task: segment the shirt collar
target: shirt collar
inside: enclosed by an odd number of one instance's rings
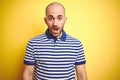
[[[47,28],[46,32],[45,32],[48,39],[52,39],[57,40],[52,34],[50,34],[48,29]],[[66,39],[66,34],[64,30],[62,31],[62,35],[60,39],[63,41],[67,40]]]

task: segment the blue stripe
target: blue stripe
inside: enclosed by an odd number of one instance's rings
[[[73,47],[69,48],[64,48],[66,47],[62,48],[57,47],[59,48],[51,48],[45,47],[47,48],[43,48],[37,47],[39,48],[33,48],[35,49],[48,50],[80,50],[82,48],[71,48]]]
[[[41,68],[40,69],[43,73],[44,71],[49,72],[53,72],[53,73],[48,73],[49,75],[51,74],[54,75],[52,74],[57,75],[59,74],[54,73],[55,72],[69,72],[70,70],[48,70]],[[71,70],[74,70],[73,67]],[[74,71],[70,71],[72,72]],[[60,74],[62,73],[58,73]]]
[[[35,57],[40,56],[65,56],[65,57],[70,56],[73,57],[78,55],[76,54],[72,54],[72,52],[68,54],[67,53],[59,54],[56,50],[56,53],[54,54],[47,51],[48,52],[38,53],[34,54],[37,56]]]
[[[27,61],[24,60],[24,64],[29,65],[34,65],[36,63]]]
[[[59,69],[60,69],[64,68],[62,69],[67,68],[71,67],[71,65],[66,66],[68,67],[64,66],[59,66],[55,67],[57,66],[53,66],[49,67],[51,66],[41,65],[41,64],[35,67],[37,67],[41,66],[42,67],[46,68],[50,69],[48,68]]]
[[[67,49],[68,45],[69,47],[73,47],[74,49],[74,47],[78,48],[82,46],[78,46],[69,45],[64,44],[66,45],[59,45],[53,44],[49,45],[47,44],[45,45],[33,45],[37,47],[37,46],[40,47],[42,46],[43,47],[66,47]]]
[[[75,65],[79,65],[84,64],[87,62],[85,61],[81,62],[76,62]]]
[[[58,51],[60,52],[56,51],[36,51],[34,52],[39,52],[43,53],[41,52],[53,53],[79,53],[76,51]],[[81,52],[83,51],[78,51]]]

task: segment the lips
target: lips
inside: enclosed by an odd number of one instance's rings
[[[59,29],[55,27],[52,29],[57,30]]]
[[[53,33],[58,33],[59,29],[58,27],[53,27],[52,30]]]

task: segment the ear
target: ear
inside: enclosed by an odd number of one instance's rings
[[[67,17],[65,17],[65,24],[67,21]]]
[[[44,19],[44,21],[47,25],[47,21],[45,16]]]

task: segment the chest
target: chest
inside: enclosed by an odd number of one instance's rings
[[[63,45],[59,44],[40,44],[42,45],[37,45],[35,49],[34,48],[35,55],[34,55],[36,62],[38,62],[42,64],[52,64],[56,65],[63,64],[74,64],[77,58],[78,52],[78,51],[68,44],[63,44],[65,45],[61,44]]]
[[[50,64],[48,63],[53,64],[59,64],[61,63],[64,64],[62,63],[67,64],[74,64],[77,58],[79,50],[78,47],[73,44],[74,43],[69,42],[55,41],[57,42],[51,41],[45,41],[47,42],[42,42],[36,45],[34,45],[34,55],[36,62],[37,62],[45,64]]]

